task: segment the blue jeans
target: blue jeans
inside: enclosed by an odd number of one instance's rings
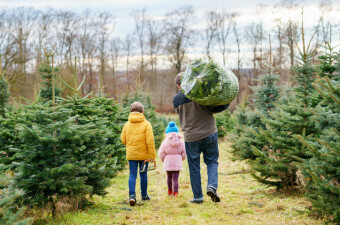
[[[143,196],[147,196],[147,188],[148,184],[147,175],[147,171],[142,173],[140,172],[142,169],[144,161],[143,160],[141,161],[129,160],[129,167],[130,171],[129,180],[129,196],[133,195],[136,196],[135,189],[137,176],[138,168],[139,166],[140,181],[141,191],[141,195]],[[146,164],[146,170],[148,166],[148,161]]]
[[[218,145],[218,141],[217,132],[203,139],[197,141],[191,142],[185,142],[185,146],[189,168],[191,185],[195,200],[203,200],[203,196],[201,184],[200,163],[200,154],[203,153],[204,162],[207,166],[207,170],[208,180],[207,188],[211,187],[217,190],[218,184],[218,160],[219,154]]]

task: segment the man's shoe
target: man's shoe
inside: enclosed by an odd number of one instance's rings
[[[133,195],[132,194],[129,198],[129,200],[130,206],[134,206],[136,203],[136,197]]]
[[[151,197],[148,195],[144,196],[142,196],[142,201],[147,201],[151,200]]]
[[[199,200],[191,199],[190,202],[192,203],[199,204],[203,203],[203,200]]]
[[[210,187],[208,188],[207,189],[207,195],[210,196],[212,201],[215,202],[220,202],[220,198],[217,194],[215,189],[211,187]]]

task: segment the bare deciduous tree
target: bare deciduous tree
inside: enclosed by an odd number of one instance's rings
[[[141,10],[136,10],[131,13],[132,17],[133,16],[135,23],[135,33],[139,43],[140,51],[140,55],[141,61],[139,71],[139,82],[142,83],[143,83],[144,79],[144,62],[145,42],[146,44],[145,38],[146,34],[147,26],[146,9],[145,8]]]
[[[114,92],[114,96],[116,99],[118,95],[118,91],[117,86],[118,88],[117,80],[118,62],[121,55],[121,47],[123,43],[122,43],[121,39],[117,38],[115,38],[110,41],[110,52],[112,67],[113,85]]]
[[[162,25],[162,21],[158,21],[150,19],[149,19],[147,23],[147,29],[148,33],[147,37],[148,41],[147,40],[149,50],[150,60],[151,70],[153,77],[152,81],[151,82],[154,89],[156,89],[157,80],[157,69],[158,57],[162,47],[162,39],[164,35],[162,28],[163,24]]]
[[[106,63],[105,61],[108,55],[107,52],[107,47],[108,37],[111,32],[113,29],[113,25],[112,23],[112,28],[109,26],[111,22],[112,16],[109,12],[104,12],[99,14],[99,19],[98,17],[97,25],[99,30],[98,35],[99,39],[98,48],[99,53],[100,69],[100,76],[101,82],[100,82],[103,88],[105,87],[105,71]]]
[[[204,35],[202,35],[202,38],[205,42],[205,50],[208,60],[211,60],[210,49],[214,39],[217,35],[217,32],[219,24],[219,17],[216,11],[208,11],[206,14],[206,26],[204,29]]]
[[[233,25],[233,21],[235,16],[235,13],[229,13],[225,10],[224,9],[219,13],[218,14],[218,22],[217,27],[218,25],[217,32],[217,37],[219,45],[219,48],[221,52],[223,59],[223,65],[226,65],[226,54],[227,54],[229,50],[229,46],[227,43],[228,37]]]
[[[166,45],[165,49],[168,54],[169,60],[174,66],[178,74],[182,68],[182,63],[184,59],[187,48],[189,46],[191,38],[193,37],[194,33],[191,27],[194,20],[194,12],[192,6],[186,6],[176,10],[171,11],[165,14],[165,32],[167,45]]]
[[[131,90],[130,89],[130,81],[131,83],[130,76],[130,58],[132,51],[132,37],[131,35],[127,35],[125,38],[124,45],[123,49],[125,54],[126,60],[126,78],[125,78],[127,85],[127,91]]]

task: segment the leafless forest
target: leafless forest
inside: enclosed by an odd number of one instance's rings
[[[44,49],[54,49],[56,53],[55,63],[61,67],[60,75],[67,81],[71,81],[75,68],[79,81],[86,75],[86,79],[81,91],[83,95],[98,91],[100,84],[104,87],[106,93],[119,101],[124,94],[135,89],[137,84],[151,95],[159,111],[168,112],[172,111],[172,97],[177,91],[173,81],[176,74],[185,69],[186,64],[196,57],[219,60],[234,71],[240,82],[240,93],[233,105],[241,102],[243,93],[252,94],[251,86],[258,84],[256,78],[263,73],[264,66],[269,60],[269,36],[271,40],[272,61],[280,78],[281,85],[292,85],[293,80],[289,70],[295,59],[297,51],[295,42],[299,43],[300,38],[301,17],[293,17],[278,12],[301,12],[302,5],[293,0],[283,0],[277,5],[259,5],[256,10],[257,21],[240,22],[241,13],[225,9],[207,11],[202,15],[198,15],[193,6],[184,6],[166,13],[162,18],[154,17],[148,9],[133,10],[130,15],[134,22],[134,30],[123,37],[116,33],[115,26],[119,21],[112,12],[95,13],[88,9],[80,13],[70,11],[50,9],[42,11],[31,8],[1,8],[0,13],[0,52],[1,66],[10,83],[11,102],[21,102],[20,96],[31,99],[38,93],[41,78],[37,70],[43,59]],[[313,44],[322,44],[333,39],[336,43],[339,39],[339,21],[332,21],[326,18],[329,12],[339,10],[329,1],[321,1],[319,5],[319,19],[308,30],[310,36],[316,32]],[[273,19],[268,27],[263,12],[270,13]],[[63,96],[67,95],[69,91],[63,90]]]

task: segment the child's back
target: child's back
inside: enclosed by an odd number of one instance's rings
[[[167,171],[168,196],[172,195],[172,194],[176,196],[178,193],[178,185],[179,173],[182,169],[182,161],[186,159],[185,145],[182,139],[181,141],[182,136],[178,133],[178,129],[175,122],[171,121],[166,129],[166,138],[161,145],[158,153],[161,159],[164,163],[164,170]]]
[[[131,112],[129,116],[128,121],[125,125],[123,129],[122,136],[122,141],[125,146],[126,144],[126,156],[127,160],[138,160],[155,159],[155,146],[153,134],[152,129],[150,122],[146,120],[144,114],[137,112]]]
[[[135,189],[138,167],[140,171],[141,187],[141,192],[142,200],[150,200],[150,197],[147,193],[147,188],[148,184],[147,177],[147,172],[141,173],[141,169],[143,165],[145,160],[155,160],[155,146],[153,132],[150,122],[146,120],[144,114],[143,116],[144,109],[143,105],[139,102],[133,102],[130,109],[131,112],[129,116],[128,121],[124,126],[121,135],[122,144],[126,145],[126,157],[129,162],[130,175],[129,176],[129,201],[131,206],[135,205],[136,201],[136,196]]]
[[[179,171],[183,169],[182,166],[182,162],[186,157],[185,149],[183,140],[181,140],[182,136],[178,133],[172,132],[173,133],[168,133],[159,150],[159,155],[162,161],[164,161],[164,170],[169,171]]]

